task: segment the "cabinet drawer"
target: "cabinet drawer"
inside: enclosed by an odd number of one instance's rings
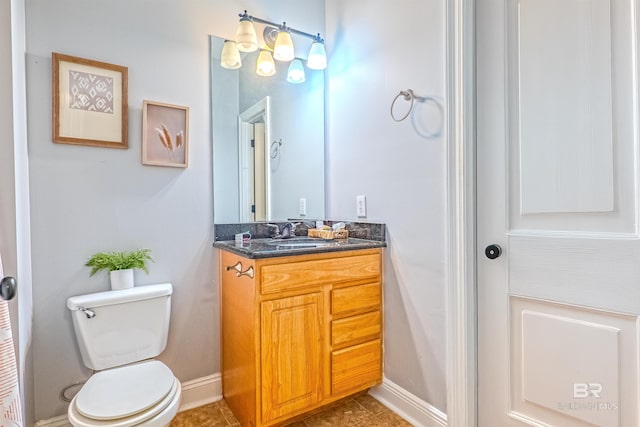
[[[352,280],[359,280],[371,277],[379,277],[381,270],[379,254],[373,254],[338,258],[293,262],[282,264],[265,265],[261,269],[262,284],[261,293],[272,293],[309,286]]]
[[[380,338],[381,328],[381,315],[380,311],[373,312],[332,321],[332,331],[331,338],[333,347],[338,348],[363,342],[378,338]]]
[[[337,289],[333,289],[331,295],[331,311],[334,316],[341,316],[366,312],[366,311],[379,310],[381,305],[381,286],[379,282]]]
[[[366,343],[332,352],[331,364],[332,370],[332,393],[335,394],[359,388],[370,386],[381,381],[381,340],[376,340]]]

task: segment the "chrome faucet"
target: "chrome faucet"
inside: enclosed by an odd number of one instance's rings
[[[287,239],[295,237],[295,232],[296,226],[300,223],[294,223],[289,222],[282,225],[272,224],[268,223],[266,226],[271,227],[273,231],[271,238],[278,239]]]
[[[281,237],[280,231],[280,227],[276,224],[267,223],[266,226],[271,228],[273,232],[273,234],[271,234],[271,238],[275,238],[276,239]]]
[[[292,223],[286,223],[283,227],[282,232],[281,230],[282,235],[280,236],[284,239],[287,239],[292,237],[295,236],[295,227],[296,225]]]
[[[296,236],[295,234],[296,226],[300,225],[300,223],[293,223],[289,222],[284,225],[282,231],[282,238],[284,239],[291,238]]]

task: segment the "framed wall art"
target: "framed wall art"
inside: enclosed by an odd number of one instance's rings
[[[128,145],[128,71],[127,67],[52,52],[53,142],[58,143],[127,149]]]
[[[142,163],[148,165],[179,167],[188,168],[188,144],[189,122],[189,107],[144,100],[143,106],[142,153]]]

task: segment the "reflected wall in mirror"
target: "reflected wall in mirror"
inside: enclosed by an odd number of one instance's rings
[[[296,85],[286,81],[288,64],[276,61],[277,73],[270,77],[258,76],[255,71],[258,52],[243,53],[241,68],[232,70],[221,67],[220,58],[224,39],[210,36],[211,60],[211,92],[213,155],[214,223],[226,223],[285,220],[289,218],[325,218],[325,171],[324,72],[305,68],[306,81]],[[300,213],[305,204],[306,214]]]

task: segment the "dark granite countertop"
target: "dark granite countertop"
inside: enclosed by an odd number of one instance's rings
[[[289,239],[277,239],[265,238],[251,239],[249,245],[236,245],[234,240],[215,241],[214,247],[232,252],[247,258],[252,259],[268,258],[321,253],[377,248],[386,247],[386,242],[382,241],[354,238],[327,240],[317,238],[297,237]]]
[[[234,240],[234,236],[238,233],[243,233],[248,232],[254,239],[263,238],[268,238],[273,236],[273,229],[267,224],[275,224],[281,227],[287,223],[296,223],[295,233],[297,237],[302,237],[307,236],[308,229],[316,227],[315,220],[301,219],[290,219],[286,221],[255,222],[245,223],[215,224],[215,241],[221,241]],[[345,228],[349,233],[349,237],[354,238],[381,241],[386,241],[386,228],[385,224],[377,223],[373,223],[327,220],[323,220],[324,224],[330,226],[338,222],[345,223]]]

